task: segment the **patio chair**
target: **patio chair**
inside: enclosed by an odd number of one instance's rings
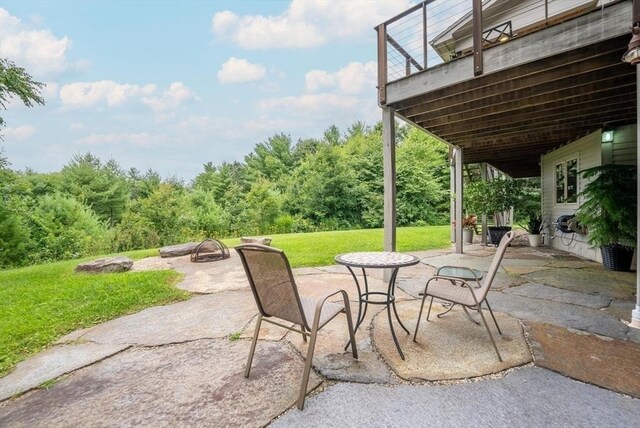
[[[451,276],[436,275],[429,279],[426,284],[414,335],[413,341],[416,341],[418,331],[426,297],[431,295],[431,299],[427,316],[428,321],[434,297],[455,304],[461,305],[466,312],[468,308],[478,312],[489,336],[499,360],[501,363],[503,361],[491,332],[482,311],[482,304],[485,303],[497,328],[499,334],[502,335],[501,331],[487,299],[487,295],[507,247],[514,238],[515,232],[509,231],[503,238],[498,247],[488,271],[481,284],[477,283],[473,285],[463,279]],[[476,275],[469,269],[474,277]],[[461,266],[460,269],[468,269]]]
[[[343,311],[346,315],[353,357],[358,359],[348,294],[342,289],[319,298],[300,296],[287,258],[282,250],[259,244],[244,244],[235,247],[241,259],[251,287],[259,312],[245,371],[245,378],[249,376],[262,320],[301,334],[305,343],[310,336],[307,354],[297,406],[301,410],[303,409],[318,330]],[[341,293],[343,302],[337,303],[328,301],[329,298]],[[295,326],[288,326],[271,318],[276,318],[281,321],[293,323]]]

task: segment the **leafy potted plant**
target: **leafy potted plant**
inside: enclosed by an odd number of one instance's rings
[[[529,242],[531,247],[537,247],[541,245],[542,237],[541,232],[543,225],[543,221],[541,215],[535,212],[529,212],[527,223],[521,226],[529,233]]]
[[[582,226],[587,228],[589,244],[600,247],[604,266],[608,270],[629,271],[637,237],[636,224],[637,197],[636,188],[636,167],[627,165],[616,165],[610,164],[587,169],[580,172],[581,176],[586,180],[590,179],[579,196],[584,199],[575,215]]]
[[[524,196],[524,192],[522,183],[516,180],[508,179],[495,179],[484,181],[484,180],[472,182],[466,187],[464,197],[466,207],[470,211],[494,216],[494,226],[488,228],[491,244],[498,245],[503,236],[511,229],[511,226],[504,225],[502,217],[500,213],[506,211],[519,204]]]
[[[473,238],[474,232],[477,233],[477,216],[473,214],[468,214],[463,217],[463,243],[473,243]]]

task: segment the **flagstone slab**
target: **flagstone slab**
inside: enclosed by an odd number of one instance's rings
[[[567,268],[555,268],[543,270],[524,275],[529,282],[540,283],[572,291],[581,292],[589,294],[597,294],[623,300],[635,300],[636,284],[635,273],[625,272],[617,272],[607,271],[600,267],[598,268],[571,269]]]
[[[528,327],[535,359],[535,364],[552,370],[575,379],[597,385],[607,389],[640,398],[640,344],[625,340],[611,339],[569,330],[564,328],[542,323],[528,323]]]
[[[206,338],[218,338],[242,331],[257,312],[251,291],[224,291],[210,295],[196,296],[187,301],[164,306],[148,308],[138,313],[115,319],[85,330],[82,335],[72,334],[61,339],[61,341],[83,340],[104,344],[127,344],[153,346]]]
[[[499,336],[487,312],[487,318],[504,362],[499,361],[484,326],[474,324],[467,319],[462,309],[458,306],[441,318],[435,317],[446,310],[440,303],[434,303],[429,322],[426,321],[427,301],[416,342],[412,341],[420,306],[420,301],[402,302],[397,305],[399,317],[411,333],[407,334],[395,321],[394,325],[400,346],[405,355],[405,360],[402,360],[392,339],[387,317],[380,313],[374,320],[373,336],[376,347],[383,358],[397,375],[407,380],[448,380],[470,378],[496,373],[531,362],[532,358],[524,336],[521,324],[515,319],[505,314],[494,313],[504,335]]]
[[[640,330],[629,327],[605,311],[552,301],[536,299],[502,292],[490,292],[488,298],[493,310],[503,312],[521,320],[553,324],[554,325],[596,334],[612,338],[631,340],[640,343]]]
[[[591,295],[583,293],[570,291],[535,283],[526,283],[526,284],[504,290],[505,293],[509,293],[531,298],[554,301],[564,303],[586,307],[594,309],[598,309],[606,307],[610,304],[612,299],[608,297],[596,295]]]
[[[487,271],[491,263],[493,256],[481,257],[477,257],[464,254],[448,254],[446,255],[433,257],[423,260],[423,262],[436,268],[449,265],[450,266],[464,266],[473,269]]]
[[[94,363],[126,349],[129,345],[103,345],[90,343],[71,345],[57,346],[47,350],[18,364],[14,371],[4,377],[0,378],[0,401],[4,400],[13,396],[35,388],[42,384],[65,374]]]
[[[199,341],[153,348],[133,348],[85,369],[80,370],[61,380],[48,390],[38,390],[0,406],[0,426],[22,427],[115,426],[199,426],[262,427],[296,403],[303,369],[303,359],[285,343],[266,342],[256,351],[251,376],[247,379],[243,375],[250,342],[242,340],[233,342],[225,339]],[[317,387],[322,381],[315,373],[311,373],[308,391]]]

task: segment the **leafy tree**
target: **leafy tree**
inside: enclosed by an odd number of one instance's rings
[[[292,212],[310,220],[316,225],[327,229],[357,226],[361,225],[361,211],[360,202],[362,190],[352,169],[347,166],[343,152],[337,146],[323,146],[315,155],[307,158],[293,174],[292,184],[287,198],[289,206]]]
[[[246,167],[239,162],[229,163],[225,162],[218,167],[214,166],[210,161],[204,165],[204,172],[199,174],[193,181],[194,188],[212,192],[217,203],[223,207],[227,206],[228,193],[232,186],[242,194],[248,191],[248,184]]]
[[[272,182],[276,182],[284,175],[288,173],[294,165],[294,159],[292,155],[292,144],[290,136],[283,134],[276,134],[265,142],[256,145],[253,152],[246,156],[245,160],[249,174],[252,179],[265,178]]]
[[[292,155],[294,164],[297,167],[307,156],[315,154],[318,150],[322,142],[316,139],[311,138],[307,139],[302,139],[297,142],[293,149]]]
[[[216,201],[214,195],[210,192],[198,189],[196,189],[190,193],[190,201],[195,221],[195,228],[203,238],[220,237],[224,236],[229,232],[230,219],[228,214],[224,210]]]
[[[73,196],[79,201],[87,205],[102,219],[114,224],[120,221],[130,194],[129,186],[117,163],[110,159],[104,166],[98,157],[88,153],[84,155],[76,155],[63,169],[61,173],[63,191]]]
[[[40,90],[45,84],[33,80],[32,76],[27,73],[24,69],[17,66],[11,61],[0,57],[0,106],[6,110],[6,103],[15,96],[19,98],[27,107],[31,107],[36,104],[44,105],[44,99],[40,94]],[[0,127],[4,126],[5,122],[0,116]]]
[[[126,172],[126,177],[130,190],[131,199],[135,200],[149,197],[159,186],[162,180],[160,176],[156,171],[149,169],[143,174],[135,168],[131,168]]]
[[[447,159],[448,150],[445,145],[414,128],[409,130],[403,142],[398,146],[396,162],[397,180],[397,221],[400,226],[426,223],[427,224],[436,224],[444,222],[449,209],[447,193],[449,173]]]
[[[334,146],[341,145],[343,141],[340,132],[339,128],[334,124],[327,128],[324,132],[323,137],[323,141],[328,144]]]
[[[271,182],[265,179],[259,179],[253,183],[252,187],[246,198],[248,207],[247,220],[251,228],[260,233],[269,233],[274,227],[276,220],[281,215],[282,200],[280,195]]]
[[[177,244],[186,239],[192,239],[194,234],[194,226],[196,221],[190,209],[190,204],[184,190],[178,187],[174,184],[164,182],[148,198],[141,201],[140,208],[140,214],[150,221],[153,226],[153,230],[157,233],[161,245]]]
[[[102,253],[109,249],[109,238],[107,229],[92,210],[71,197],[60,194],[54,194],[41,197],[31,215],[33,237],[37,245],[38,256],[41,261],[68,259]]]
[[[120,223],[116,225],[114,229],[113,246],[115,251],[123,251],[158,247],[160,244],[160,238],[154,228],[154,224],[140,212],[140,206],[138,202],[134,202],[130,208],[124,214]]]

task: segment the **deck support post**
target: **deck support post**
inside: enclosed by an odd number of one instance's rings
[[[455,253],[463,253],[463,239],[462,235],[463,225],[463,149],[458,147],[454,148],[455,158],[455,185],[456,189],[455,196]]]
[[[486,246],[487,242],[488,227],[487,214],[482,212],[481,221],[481,228],[482,232],[481,239],[481,243]],[[481,180],[486,181],[488,180],[487,173],[487,164],[488,163],[484,162],[480,164],[481,170],[480,168],[481,176]]]
[[[394,109],[387,107],[382,107],[383,159],[384,202],[384,251],[391,252],[395,251],[396,247],[396,168],[395,151],[396,147],[395,142],[395,116]],[[384,280],[389,281],[391,277],[392,269],[385,269],[384,274]]]
[[[455,184],[455,154],[452,147],[449,147],[449,154],[450,180],[450,242],[452,243],[456,242],[455,226],[456,222],[455,220],[456,216],[455,215],[456,211],[455,200],[456,189]]]
[[[640,329],[640,275],[636,275],[636,285],[637,289],[636,298],[636,304],[635,309],[632,310],[631,319],[631,326]],[[640,110],[637,111],[638,116],[637,119],[637,142],[640,142]],[[636,67],[637,90],[640,87],[640,63],[634,67]],[[640,174],[637,173],[637,197],[640,201]],[[637,234],[636,251],[640,250],[640,234]],[[640,258],[636,257],[636,271],[638,274],[640,267]],[[640,209],[637,209],[637,226],[640,226]],[[640,92],[637,92],[637,107],[640,109]],[[637,168],[640,167],[640,151],[637,152]]]

